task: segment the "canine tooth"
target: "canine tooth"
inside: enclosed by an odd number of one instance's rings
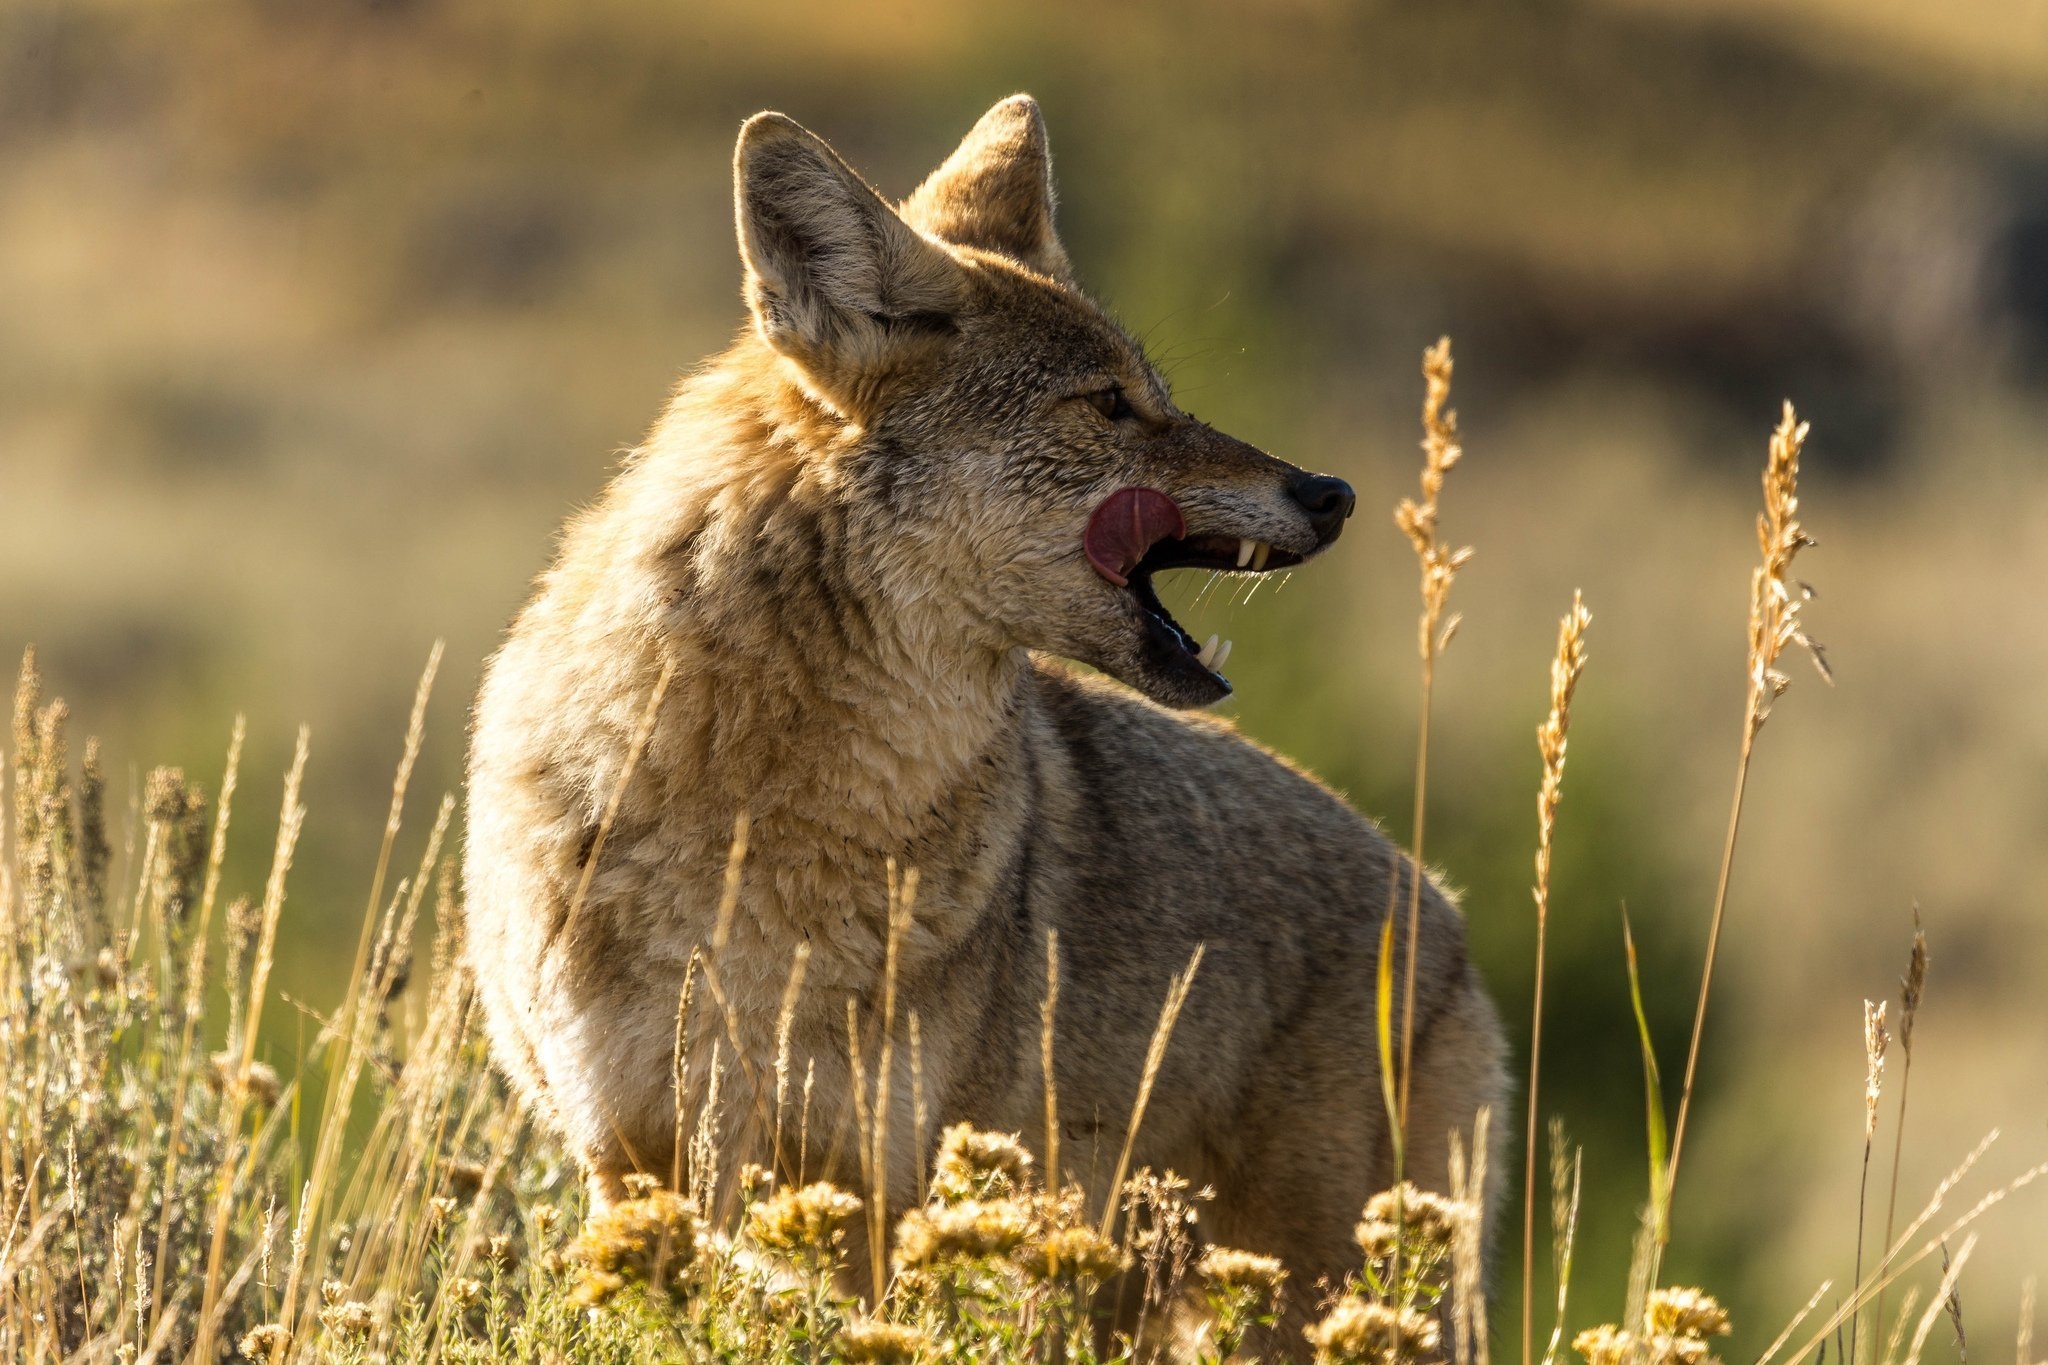
[[[1270,544],[1263,542],[1258,542],[1252,558],[1251,568],[1256,572],[1264,571],[1271,552]]]
[[[1255,542],[1247,539],[1240,539],[1237,556],[1237,567],[1242,570],[1251,562],[1256,546]]]
[[[1217,651],[1219,638],[1216,634],[1211,634],[1198,654],[1198,660],[1205,668],[1211,666],[1211,660]]]
[[[1232,644],[1231,640],[1224,640],[1215,652],[1213,659],[1206,661],[1205,666],[1214,671],[1220,672],[1230,655]]]

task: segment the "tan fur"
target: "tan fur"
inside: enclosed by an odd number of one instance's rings
[[[736,152],[736,200],[752,325],[730,350],[681,384],[662,419],[595,506],[579,516],[490,669],[478,704],[470,781],[469,952],[495,1053],[523,1096],[577,1153],[601,1198],[634,1169],[672,1176],[674,1016],[687,961],[709,941],[735,815],[747,811],[753,835],[720,973],[753,1072],[772,1073],[777,1009],[795,946],[812,951],[792,1043],[818,1070],[807,1172],[840,1154],[835,1174],[854,1184],[845,1016],[850,995],[871,1031],[879,1014],[888,859],[921,870],[915,925],[902,949],[897,1021],[918,1012],[932,1125],[968,1120],[1044,1143],[1038,1031],[1046,932],[1058,929],[1062,971],[1056,1062],[1065,1172],[1100,1185],[1116,1159],[1160,1001],[1198,943],[1208,952],[1154,1091],[1134,1160],[1216,1185],[1206,1236],[1285,1257],[1303,1289],[1356,1263],[1350,1232],[1365,1198],[1392,1178],[1373,1032],[1376,945],[1391,893],[1406,910],[1390,842],[1324,786],[1213,720],[1166,709],[1213,702],[1226,686],[1146,653],[1140,607],[1090,568],[1081,546],[1088,514],[1120,486],[1158,487],[1183,507],[1191,534],[1241,535],[1305,557],[1324,544],[1287,490],[1306,475],[1183,414],[1134,342],[1073,286],[1053,225],[1047,144],[1037,105],[1022,96],[1001,103],[899,211],[882,200],[816,138],[779,114],[748,121]],[[1423,888],[1411,1174],[1442,1189],[1448,1132],[1504,1096],[1501,1032],[1466,951],[1460,914],[1431,885]],[[725,1025],[697,992],[687,1100],[701,1100],[714,1038],[726,1058],[720,1165],[771,1155]],[[675,673],[572,923],[571,900],[663,663]],[[917,1168],[907,1050],[899,1036],[891,1093],[891,1196],[910,1198]],[[1130,415],[1112,421],[1081,396],[1115,384]],[[1121,682],[1079,675],[1056,659],[1084,661]]]

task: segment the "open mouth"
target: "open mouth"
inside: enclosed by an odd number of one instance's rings
[[[1303,556],[1265,543],[1234,536],[1209,533],[1189,535],[1181,509],[1166,494],[1147,488],[1124,488],[1113,494],[1092,514],[1083,544],[1091,563],[1103,578],[1130,591],[1145,614],[1155,653],[1167,656],[1158,662],[1183,664],[1189,660],[1220,681],[1231,643],[1213,636],[1200,642],[1174,619],[1155,591],[1152,575],[1168,569],[1190,568],[1224,572],[1262,573],[1290,568],[1303,563]]]

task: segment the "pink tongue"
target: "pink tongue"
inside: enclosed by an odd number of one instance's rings
[[[1118,490],[1102,503],[1091,516],[1084,537],[1084,549],[1091,564],[1101,576],[1120,587],[1128,585],[1128,575],[1153,545],[1165,538],[1180,538],[1186,534],[1186,522],[1177,504],[1165,494],[1149,488],[1129,487]]]

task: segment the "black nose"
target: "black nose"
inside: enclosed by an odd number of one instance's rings
[[[1356,495],[1350,485],[1342,479],[1324,475],[1303,475],[1289,488],[1290,495],[1307,513],[1320,540],[1326,543],[1335,539],[1355,507]]]

